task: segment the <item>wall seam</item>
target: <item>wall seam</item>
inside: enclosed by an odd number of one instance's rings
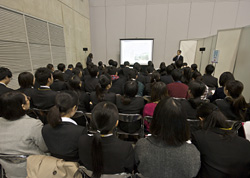
[[[210,36],[212,32],[212,28],[214,16],[214,13],[216,2],[215,0],[212,13],[212,18],[210,28]]]
[[[107,55],[108,51],[108,48],[107,45],[108,47],[107,42],[107,34],[108,36],[107,29],[107,12],[106,14],[107,8],[107,4],[106,0],[105,1],[105,26],[106,38],[105,36],[106,40],[106,64],[108,61]]]
[[[191,13],[192,7],[192,1],[190,4],[189,18],[188,22],[187,35],[187,39],[189,39],[189,32],[190,28],[189,30],[190,26]],[[180,47],[180,46],[179,45],[179,47]]]
[[[236,15],[234,27],[236,28],[237,21],[239,12],[239,9],[241,1],[238,2],[237,14]]]
[[[167,9],[167,14],[166,23],[166,27],[165,40],[165,47],[164,50],[165,48],[164,53],[164,58],[166,58],[166,48],[167,34],[168,21],[169,17],[169,3],[166,5],[168,6]]]

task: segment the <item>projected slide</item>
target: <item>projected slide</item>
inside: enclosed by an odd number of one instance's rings
[[[137,62],[141,64],[142,65],[147,65],[148,61],[152,61],[153,43],[153,39],[121,39],[120,42],[120,47],[121,47],[120,51],[121,53],[120,64],[123,64],[125,61],[129,61],[131,65],[132,65]]]

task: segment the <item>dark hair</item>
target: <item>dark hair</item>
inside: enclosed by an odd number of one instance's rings
[[[77,94],[73,92],[68,91],[66,92],[62,92],[56,95],[55,102],[55,106],[52,107],[49,111],[47,117],[48,123],[54,128],[57,126],[62,122],[61,117],[65,114],[69,113],[74,106],[78,107],[78,98]]]
[[[182,67],[183,63],[183,61],[181,60],[176,60],[175,63],[176,68],[180,69]]]
[[[96,95],[99,101],[103,101],[104,96],[106,89],[107,86],[112,83],[110,75],[104,74],[100,76],[99,79],[99,84],[101,85],[97,85],[96,88]]]
[[[193,64],[192,63],[191,68],[193,71],[197,71],[197,66],[198,68],[197,64]]]
[[[102,66],[103,64],[102,60],[101,62],[100,60],[98,63],[98,66]]]
[[[202,80],[202,76],[200,72],[196,71],[194,71],[192,75],[192,78],[197,81],[201,81]]]
[[[111,67],[112,66],[114,61],[111,59],[108,61],[108,63]]]
[[[81,62],[77,62],[75,68],[80,69],[78,70],[83,70],[83,67]]]
[[[157,104],[157,105],[154,112],[152,122],[150,128],[151,134],[157,138],[157,139],[162,141],[166,143],[171,146],[180,146],[186,142],[188,139],[189,141],[190,135],[189,126],[187,122],[187,117],[180,103],[171,98],[166,98],[162,100]]]
[[[79,77],[82,77],[80,75],[82,71],[78,68],[74,68],[72,71],[73,75],[75,75]]]
[[[150,77],[150,82],[153,86],[153,84],[160,81],[160,75],[157,71],[153,71]]]
[[[46,68],[47,67],[50,71],[51,69],[51,72],[54,67],[53,64],[47,64]]]
[[[81,85],[81,81],[80,78],[76,75],[75,75],[71,78],[70,79],[68,83],[70,89],[78,92],[79,91],[81,90],[80,83]]]
[[[135,97],[138,91],[138,83],[135,81],[127,81],[124,86],[124,96],[122,98],[122,103],[125,105],[127,105],[131,103],[131,98]]]
[[[224,87],[227,81],[234,80],[235,80],[235,79],[232,73],[230,72],[225,72],[221,74],[219,79],[219,83],[221,87],[222,85]]]
[[[161,100],[169,95],[168,94],[167,88],[165,83],[161,82],[157,82],[152,86],[151,91],[151,102],[155,102]]]
[[[93,54],[91,53],[89,53],[88,58],[92,58],[91,59],[93,58]]]
[[[176,81],[181,81],[182,75],[182,71],[179,69],[174,69],[171,74],[175,82]]]
[[[248,107],[249,109],[249,105],[246,102],[244,97],[242,96],[242,92],[244,87],[242,83],[242,82],[235,80],[231,80],[227,82],[225,86],[225,89],[228,90],[230,97],[227,97],[227,98],[230,102],[232,106],[233,110],[234,113],[238,116],[240,120],[245,121],[246,113]]]
[[[183,66],[187,66],[188,65],[185,61],[183,64]]]
[[[152,61],[148,61],[148,66],[150,66],[154,68],[154,65]]]
[[[52,78],[52,71],[47,68],[43,67],[40,68],[39,67],[35,73],[35,77],[37,82],[41,85],[46,85],[48,83],[48,79],[51,78]]]
[[[127,61],[125,61],[124,64],[124,66],[129,66],[131,64]]]
[[[192,79],[192,75],[191,68],[190,67],[187,67],[183,68],[183,75],[181,80],[183,84],[184,83],[188,85],[191,79]]]
[[[73,68],[73,66],[74,65],[70,64],[69,63],[68,68]]]
[[[197,112],[197,117],[199,117],[203,118],[202,123],[202,127],[204,130],[208,130],[214,128],[228,128],[231,126],[226,122],[226,118],[221,112],[216,105],[215,105],[211,103],[205,103],[198,107]]]
[[[206,89],[206,87],[204,83],[200,81],[193,81],[188,85],[189,87],[189,89],[194,98],[201,97],[204,93]]]
[[[34,78],[33,74],[29,72],[23,72],[19,74],[18,78],[18,82],[21,88],[31,88],[33,86]]]
[[[58,70],[56,70],[55,72],[54,70],[53,77],[55,79],[57,79],[61,81],[64,81],[63,75],[62,71]]]
[[[137,70],[133,69],[129,69],[128,74],[128,78],[131,80],[136,79],[136,77],[138,74]]]
[[[117,108],[113,103],[107,102],[101,102],[96,105],[92,111],[92,115],[91,124],[92,129],[96,131],[94,134],[94,138],[93,138],[91,151],[93,172],[92,177],[93,178],[100,178],[103,171],[103,153],[101,139],[102,139],[101,134],[106,134],[110,133],[114,129],[118,119],[119,119],[118,109]]]
[[[5,79],[6,77],[11,78],[12,77],[12,73],[9,69],[4,67],[0,67],[0,81]]]
[[[183,51],[180,50],[178,50],[176,51],[181,53]]]
[[[97,66],[95,65],[91,65],[88,69],[89,73],[91,77],[96,77],[99,71]]]
[[[161,62],[160,66],[159,71],[161,75],[166,75],[166,67],[165,62]]]
[[[168,65],[166,69],[168,75],[171,75],[172,71],[175,69],[173,65]]]
[[[141,65],[137,62],[135,63],[134,64],[133,69],[137,70],[137,72],[141,72]]]
[[[212,64],[208,64],[205,69],[206,74],[210,75],[214,72],[215,68]]]
[[[20,118],[25,115],[25,111],[22,106],[22,104],[26,104],[25,97],[21,92],[14,91],[10,91],[10,92],[5,93],[1,95],[0,100],[0,116],[8,120],[16,120]]]
[[[62,72],[64,72],[65,68],[65,64],[61,63],[60,62],[57,66],[57,69],[61,71]]]
[[[117,67],[118,64],[117,61],[113,61],[113,62],[112,66]]]
[[[146,69],[148,74],[152,73],[154,71],[154,67],[152,66],[147,66],[147,68]]]
[[[108,67],[108,73],[111,75],[115,75],[117,72],[117,68],[112,66],[110,67]]]

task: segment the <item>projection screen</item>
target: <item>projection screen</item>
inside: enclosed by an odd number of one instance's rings
[[[130,61],[128,62],[132,65],[137,62],[142,65],[147,65],[148,63],[148,61],[152,61],[153,53],[153,44],[154,40],[152,39],[120,39],[120,64],[124,64],[125,61]]]

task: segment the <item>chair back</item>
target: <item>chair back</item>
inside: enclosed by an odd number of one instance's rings
[[[28,115],[33,118],[38,119],[40,119],[44,125],[48,123],[47,119],[47,115],[49,111],[49,110],[34,108],[30,108],[27,114]]]
[[[153,118],[152,116],[144,116],[143,120],[144,118],[144,121],[148,121],[146,122],[151,123]]]
[[[70,118],[75,121],[78,125],[86,127],[88,127],[89,123],[89,122],[85,113],[81,111],[76,111],[75,115]]]
[[[127,114],[119,113],[119,120],[125,122],[135,122],[142,119],[142,116],[139,114]]]

